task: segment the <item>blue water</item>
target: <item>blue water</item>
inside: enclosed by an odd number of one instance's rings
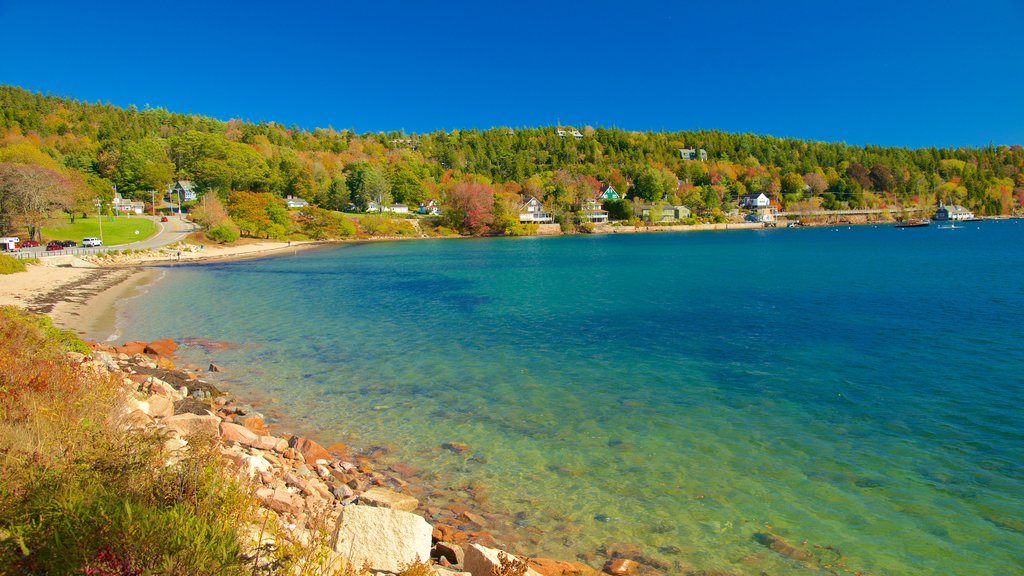
[[[389,243],[338,246],[272,259],[169,269],[165,279],[124,309],[126,339],[194,336],[261,345],[217,354],[233,391],[258,398],[290,428],[359,447],[382,444],[393,450],[387,458],[428,470],[420,479],[438,486],[474,486],[495,515],[490,531],[522,552],[599,561],[605,544],[630,543],[671,572],[720,569],[736,574],[1024,574],[1024,377],[1024,222],[997,220],[954,230],[871,227]],[[771,533],[811,552],[812,560],[796,561],[759,544],[757,533]],[[439,448],[449,440],[471,445],[464,455]],[[206,352],[186,349],[185,357],[197,363],[210,361]]]

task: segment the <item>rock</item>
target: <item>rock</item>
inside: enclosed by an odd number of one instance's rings
[[[543,576],[600,576],[598,571],[584,564],[577,562],[571,562],[542,558],[533,558],[529,560],[529,566]]]
[[[223,372],[223,368],[217,364],[211,363],[208,368],[208,371],[213,372]]]
[[[293,493],[284,488],[276,488],[270,496],[261,500],[266,507],[279,513],[299,514],[303,508],[304,500],[299,494]]]
[[[213,437],[217,437],[219,433],[220,421],[218,417],[211,415],[199,415],[188,413],[184,413],[164,418],[161,424],[172,431],[176,431],[180,436],[185,437],[196,435],[207,435]]]
[[[329,452],[316,442],[295,436],[291,436],[288,445],[303,455],[305,462],[314,463],[318,460],[324,460],[329,462],[333,459]]]
[[[237,443],[251,446],[258,441],[259,437],[255,433],[241,425],[227,422],[220,423],[220,435],[223,440],[230,443]]]
[[[131,356],[144,353],[146,346],[145,342],[134,341],[132,342],[127,342],[122,346],[115,346],[114,349],[117,353],[122,353]]]
[[[472,574],[472,576],[491,576],[500,570],[501,564],[499,556],[500,551],[496,549],[490,548],[477,544],[470,544],[465,552],[464,563],[464,569]],[[541,576],[537,571],[527,567],[525,576]],[[518,560],[518,558],[510,554],[506,554],[510,560]]]
[[[143,352],[146,354],[168,357],[172,355],[177,348],[177,344],[171,339],[163,339],[154,341],[145,346]]]
[[[172,360],[167,357],[163,356],[159,356],[156,363],[158,368],[169,370],[174,370],[175,366]]]
[[[209,413],[210,409],[209,405],[204,402],[188,396],[174,402],[174,412],[176,415],[181,414],[188,414],[205,415]]]
[[[473,576],[468,572],[456,571],[448,568],[434,566],[435,575],[440,576]]]
[[[347,445],[343,443],[335,443],[327,447],[328,452],[344,457],[349,453],[349,449]]]
[[[394,463],[389,466],[390,469],[397,474],[404,477],[409,478],[416,476],[419,472],[419,471],[412,467],[402,463]]]
[[[149,407],[149,415],[155,418],[165,418],[174,415],[174,405],[172,400],[166,396],[157,394],[152,394],[147,400]]]
[[[284,451],[279,449],[282,445],[287,449],[287,442],[272,436],[258,436],[252,445],[255,448],[268,451],[275,450],[282,453]]]
[[[132,428],[144,428],[150,425],[155,421],[143,410],[139,409],[133,410],[124,417],[124,422],[127,427]]]
[[[469,450],[470,448],[467,444],[456,442],[446,442],[441,445],[442,449],[449,450],[458,453],[463,453]]]
[[[460,515],[460,519],[464,520],[482,527],[486,525],[486,520],[481,516],[472,512],[467,510],[468,511],[463,511]]]
[[[79,352],[71,351],[67,351],[65,354],[68,359],[75,364],[79,364],[85,360],[86,356]]]
[[[419,503],[417,499],[411,496],[392,491],[386,488],[374,487],[359,496],[359,502],[369,506],[389,508],[402,511],[410,512],[414,510],[418,507]]]
[[[806,550],[793,546],[780,537],[769,533],[756,533],[753,538],[759,543],[765,546],[779,554],[798,561],[809,562],[814,560],[813,555]]]
[[[401,566],[417,561],[429,560],[431,545],[431,527],[422,517],[406,512],[385,508],[349,505],[344,507],[338,521],[331,547],[355,566],[361,566],[367,562],[372,570],[396,573],[401,570]]]
[[[465,553],[460,545],[442,541],[435,543],[433,556],[438,558],[442,557],[446,559],[449,563],[457,565],[463,565]]]
[[[268,435],[268,430],[263,419],[257,416],[245,416],[241,422],[245,427],[260,435]]]
[[[637,562],[629,559],[619,558],[620,559],[609,560],[604,567],[603,571],[608,574],[617,575],[627,575],[632,573],[638,566]]]

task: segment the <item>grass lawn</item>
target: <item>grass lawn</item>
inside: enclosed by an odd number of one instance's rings
[[[116,217],[104,216],[102,224],[104,245],[111,245],[124,244],[146,239],[155,234],[157,229],[156,223],[149,219],[121,216]],[[44,240],[74,240],[80,244],[84,237],[100,237],[98,220],[94,215],[87,218],[78,218],[73,225],[68,219],[64,224],[52,226],[44,226],[41,231]]]

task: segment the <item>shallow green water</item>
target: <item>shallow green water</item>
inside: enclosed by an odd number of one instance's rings
[[[324,440],[353,439],[356,445],[386,444],[392,457],[430,471],[432,483],[483,486],[491,508],[510,519],[493,532],[513,534],[524,552],[567,557],[590,554],[609,541],[635,544],[675,573],[693,567],[745,574],[827,574],[837,548],[845,558],[845,569],[880,574],[1015,574],[1024,572],[1024,427],[1021,423],[1024,349],[1024,223],[985,222],[960,230],[860,228],[388,243],[337,247],[273,259],[167,270],[166,278],[123,310],[125,339],[196,336],[262,345],[218,354],[234,390],[266,399],[292,429],[310,431]],[[800,563],[769,550],[754,535],[768,532],[807,548],[815,559]],[[465,455],[440,449],[449,440],[472,446]],[[196,363],[209,360],[203,351],[185,351]]]

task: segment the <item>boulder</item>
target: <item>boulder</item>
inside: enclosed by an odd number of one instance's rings
[[[338,521],[331,547],[354,566],[361,566],[367,562],[373,571],[398,573],[402,566],[417,561],[429,560],[431,545],[431,526],[421,517],[411,513],[391,509],[366,506],[349,505],[344,507]]]
[[[227,442],[233,443],[237,443],[251,446],[258,441],[259,437],[252,431],[240,425],[228,422],[221,422],[220,427],[220,437]]]
[[[500,551],[496,549],[490,548],[477,544],[469,544],[468,548],[465,550],[464,569],[472,574],[472,576],[491,576],[501,570],[501,564],[499,555]],[[525,572],[525,576],[541,576],[537,571],[531,568],[527,567]],[[514,555],[506,554],[510,560],[517,559]]]
[[[276,488],[270,496],[261,500],[266,507],[279,513],[299,514],[302,510],[304,505],[304,499],[298,494],[291,492],[284,488]]]
[[[147,399],[149,406],[149,415],[155,418],[165,418],[174,415],[174,403],[166,396],[154,394]]]
[[[263,419],[257,416],[245,416],[242,420],[242,424],[247,428],[260,435],[267,435],[268,431]]]
[[[460,513],[459,519],[463,520],[482,527],[486,525],[486,520],[480,515],[467,510]]]
[[[389,508],[402,511],[410,512],[416,509],[419,503],[417,499],[411,496],[380,487],[374,487],[360,495],[359,500],[360,504],[370,505],[369,506]]]
[[[211,372],[223,372],[223,368],[217,364],[211,363],[209,366],[208,370]]]
[[[434,557],[447,559],[450,564],[461,565],[463,564],[465,554],[462,547],[457,544],[442,541],[438,541],[434,547]]]
[[[314,463],[318,460],[324,460],[329,462],[333,459],[329,452],[316,442],[296,436],[292,436],[289,441],[289,446],[303,455],[305,462]]]
[[[148,354],[167,357],[173,355],[178,346],[172,339],[162,339],[160,340],[154,341],[145,346],[143,353]]]
[[[145,342],[134,341],[132,342],[127,342],[122,346],[115,346],[114,349],[117,353],[122,353],[131,356],[144,353],[146,346]]]
[[[197,435],[207,435],[213,437],[217,437],[219,433],[220,422],[220,418],[212,415],[199,415],[187,413],[185,414],[178,414],[163,419],[162,425],[171,430],[177,432],[179,436],[186,437]]]

